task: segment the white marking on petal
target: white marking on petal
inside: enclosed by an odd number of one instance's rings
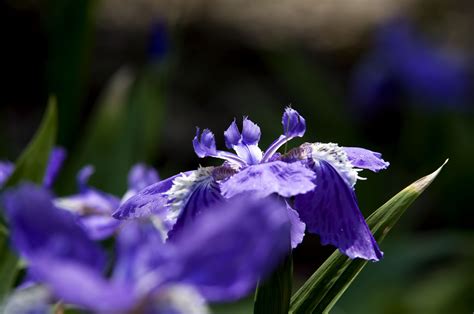
[[[150,220],[153,225],[160,234],[163,240],[167,240],[168,236],[168,229],[162,219],[155,215],[151,215],[150,218]]]
[[[323,160],[327,162],[338,171],[338,172],[351,187],[353,187],[358,179],[364,179],[366,178],[359,177],[358,172],[362,170],[354,168],[349,160],[346,152],[338,144],[334,143],[312,143],[311,146],[311,158],[316,162]]]
[[[64,197],[60,198],[57,198],[53,200],[54,205],[62,209],[76,213],[78,213],[82,214],[84,210],[84,202],[80,200],[72,198]]]
[[[166,220],[174,223],[177,219],[183,207],[186,203],[191,195],[199,185],[204,184],[210,183],[213,179],[212,175],[212,171],[215,167],[201,167],[187,175],[180,176],[173,180],[173,185],[165,194],[168,198],[170,200],[168,205],[169,209]]]
[[[165,312],[193,314],[209,314],[210,311],[204,299],[195,288],[189,285],[180,284],[178,285],[173,285],[161,290],[155,297],[154,304],[154,309],[161,313],[161,311]]]

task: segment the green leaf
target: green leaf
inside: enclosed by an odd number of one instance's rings
[[[264,314],[268,313],[275,314],[284,314],[288,313],[290,303],[292,283],[293,265],[291,252],[268,279],[261,285],[257,288],[254,305],[254,314]]]
[[[49,104],[40,126],[34,137],[17,160],[14,172],[8,180],[6,186],[12,186],[25,180],[41,184],[43,179],[50,153],[55,143],[57,128],[57,110],[55,98],[50,98]],[[18,258],[10,251],[8,243],[8,229],[4,226],[0,224],[0,302],[7,295],[12,286],[18,271]]]
[[[8,235],[2,232],[0,235],[0,303],[9,292],[10,288],[11,288],[16,277],[17,271],[18,258],[10,251],[8,241]]]
[[[337,301],[361,271],[368,262],[361,259],[356,259],[352,260],[336,250],[305,283],[295,294],[291,300],[290,313],[298,314],[307,313],[325,313],[329,312]],[[396,195],[367,218],[367,223],[371,229],[375,239],[380,243],[399,219],[411,203],[432,183],[448,160],[441,167],[431,174],[420,179],[410,185]]]
[[[57,109],[55,97],[50,97],[49,104],[40,126],[34,137],[17,160],[15,164],[15,170],[8,180],[6,186],[12,186],[22,181],[30,181],[41,185],[44,176],[48,161],[50,152],[55,144],[57,128]]]
[[[59,106],[59,122],[58,129],[59,143],[68,146],[75,142],[82,133],[77,131],[81,122],[79,118],[86,94],[86,89],[90,73],[91,51],[93,47],[96,22],[95,15],[99,6],[100,1],[92,0],[68,1],[58,0],[48,0],[41,4],[44,30],[47,40],[48,56],[46,66],[46,73],[48,88],[48,93],[53,94],[57,97]]]
[[[70,178],[74,177],[78,170],[86,164],[93,164],[96,169],[96,174],[90,179],[93,185],[108,192],[120,194],[125,192],[127,173],[133,164],[140,161],[147,162],[153,161],[158,149],[162,123],[164,103],[160,77],[152,71],[147,71],[137,76],[127,68],[121,68],[112,78],[108,86],[99,100],[86,126],[83,138],[74,149],[66,169],[66,175],[60,178],[62,187],[60,192],[69,193],[75,188],[74,183]]]

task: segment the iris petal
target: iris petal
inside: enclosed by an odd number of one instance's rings
[[[140,163],[133,166],[129,172],[128,177],[128,189],[138,191],[143,189],[148,186],[157,182],[160,180],[159,176],[157,172],[154,168],[141,163]]]
[[[199,158],[203,158],[209,156],[216,156],[217,152],[216,147],[214,135],[209,129],[205,129],[201,135],[199,128],[196,129],[196,135],[193,140],[193,144],[195,152]]]
[[[316,173],[316,189],[306,194],[296,196],[294,206],[299,213],[301,218],[306,224],[308,231],[320,235],[322,245],[332,244],[337,247],[343,253],[352,258],[358,257],[376,261],[382,258],[382,254],[367,225],[358,207],[355,195],[353,190],[344,180],[334,168],[327,161],[320,161],[315,164],[314,169]]]
[[[208,301],[227,301],[240,298],[252,290],[259,279],[269,273],[279,261],[290,249],[290,228],[285,206],[282,202],[270,199],[254,200],[248,196],[231,200],[223,206],[219,205],[203,214],[192,224],[183,230],[174,243],[177,255],[169,264],[163,268],[163,273],[171,274],[168,281],[178,283],[189,284],[195,287]]]
[[[106,215],[91,215],[89,216],[84,216],[79,218],[80,223],[86,231],[90,238],[94,240],[101,240],[109,237],[113,235],[122,222],[110,216]]]
[[[233,147],[235,151],[240,158],[245,161],[247,165],[252,165],[257,164],[261,161],[262,157],[262,152],[258,146],[254,145],[239,144]]]
[[[87,165],[82,168],[79,171],[76,178],[78,187],[79,187],[79,191],[82,192],[88,189],[89,189],[88,182],[90,178],[93,174],[95,170],[93,166],[91,165]]]
[[[172,239],[186,226],[190,224],[195,220],[197,216],[204,212],[217,203],[225,201],[221,194],[218,185],[211,176],[208,180],[204,180],[195,185],[187,197],[187,199],[184,203],[183,207],[180,209],[180,213],[168,236]]]
[[[52,290],[56,297],[66,303],[74,304],[89,309],[93,309],[102,312],[106,312],[115,313],[125,311],[133,306],[135,302],[135,297],[129,286],[112,283],[103,278],[101,272],[97,271],[79,263],[48,258],[35,261],[30,267],[36,278]]]
[[[64,209],[79,215],[92,215],[96,214],[103,215],[109,215],[120,205],[120,200],[114,196],[92,188],[90,188],[83,192],[69,196],[61,197],[54,200],[55,205],[60,208]]]
[[[287,106],[283,115],[282,119],[282,123],[284,131],[284,135],[291,138],[298,137],[302,137],[306,130],[306,126],[305,119],[295,110]]]
[[[75,216],[67,212],[54,207],[51,195],[48,191],[30,184],[23,184],[17,189],[7,191],[4,196],[4,205],[12,230],[12,239],[15,247],[26,259],[33,259],[43,255],[63,260],[74,260],[91,268],[100,269],[104,266],[105,257],[98,245],[93,242],[76,222]]]
[[[112,276],[114,282],[130,285],[136,285],[141,278],[167,260],[172,252],[164,245],[164,241],[160,233],[153,224],[151,220],[131,220],[124,223],[118,234],[116,239],[117,259]]]
[[[166,207],[168,202],[168,198],[165,193],[171,188],[174,179],[183,175],[183,173],[174,176],[151,185],[140,191],[135,195],[125,201],[112,215],[114,218],[121,219],[138,218],[148,216],[152,214],[163,215],[166,213]]]
[[[241,135],[236,123],[234,118],[234,120],[229,127],[224,133],[225,142],[226,146],[228,149],[232,149],[234,145],[238,145],[240,140],[241,140]]]
[[[54,207],[50,193],[43,188],[39,188],[31,184],[25,184],[14,190],[10,190],[5,193],[5,208],[10,222],[12,238],[15,247],[28,262],[30,273],[35,280],[44,284],[53,292],[55,296],[65,302],[103,311],[120,310],[128,309],[133,303],[133,295],[128,287],[110,284],[101,276],[105,265],[105,255],[98,244],[94,243],[77,223],[75,217],[69,213]]]
[[[259,141],[261,136],[261,132],[260,129],[257,124],[256,124],[250,120],[246,117],[245,116],[243,120],[242,137],[242,143],[246,145],[257,145]]]
[[[55,147],[51,152],[49,158],[43,181],[43,185],[47,188],[51,188],[61,168],[66,157],[66,150],[61,147]]]
[[[371,171],[376,172],[387,168],[390,163],[383,160],[380,153],[371,151],[363,148],[355,147],[343,147],[343,148],[347,155],[349,160],[354,167],[371,170]]]
[[[296,137],[301,137],[305,134],[306,126],[305,119],[295,110],[289,107],[285,109],[285,111],[282,117],[282,121],[283,129],[284,133],[277,138],[267,149],[263,155],[262,162],[267,162],[273,159],[279,148],[292,139]]]
[[[254,123],[246,117],[244,117],[243,122],[242,134],[240,133],[235,120],[232,123],[224,133],[226,146],[230,149],[233,148],[237,155],[243,162],[241,166],[257,164],[261,161],[263,153],[257,145],[261,135],[260,128]]]
[[[286,206],[289,220],[290,221],[291,229],[291,246],[293,249],[297,247],[303,240],[305,233],[305,228],[306,226],[304,222],[302,222],[297,211],[295,210],[286,202]]]
[[[315,185],[312,181],[315,177],[313,172],[300,162],[288,163],[280,161],[275,161],[262,164],[253,165],[246,168],[231,177],[226,181],[222,182],[220,186],[222,193],[226,198],[230,198],[239,194],[250,192],[257,197],[265,197],[271,194],[276,193],[284,197],[289,197],[304,193],[314,189]]]

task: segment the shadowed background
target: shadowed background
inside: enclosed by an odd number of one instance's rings
[[[0,54],[1,75],[0,90],[0,157],[13,161],[33,134],[44,110],[48,95],[55,94],[58,99],[60,119],[59,144],[67,148],[69,156],[56,188],[59,195],[75,190],[74,177],[80,166],[91,163],[97,167],[91,183],[107,191],[121,195],[126,189],[126,175],[133,162],[144,161],[156,167],[163,179],[177,172],[217,163],[211,159],[201,160],[194,155],[191,142],[196,126],[213,129],[220,148],[224,147],[222,134],[233,119],[247,115],[261,127],[263,149],[280,134],[282,109],[290,104],[307,119],[307,132],[303,141],[336,142],[345,146],[360,146],[381,152],[392,165],[380,174],[364,173],[368,180],[359,182],[356,189],[361,209],[366,216],[409,183],[437,167],[449,156],[450,161],[439,179],[409,210],[382,246],[385,256],[382,262],[370,265],[349,289],[334,309],[333,313],[465,313],[473,310],[474,258],[472,191],[474,174],[473,64],[474,40],[472,36],[474,9],[472,2],[367,0],[322,2],[304,1],[172,1],[141,0],[125,3],[114,0],[41,1],[24,0],[0,2],[0,21],[3,44]],[[300,283],[307,278],[334,249],[319,245],[318,237],[306,235],[305,242],[295,250],[296,277]],[[245,313],[251,303],[244,300],[240,304],[216,307],[218,313]]]

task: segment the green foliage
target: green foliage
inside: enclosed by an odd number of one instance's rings
[[[329,312],[337,301],[365,266],[367,261],[360,259],[351,260],[341,253],[337,251],[332,254],[301,288],[296,292],[291,301],[290,313],[300,314],[301,313],[325,313]],[[416,181],[400,192],[372,214],[367,220],[367,222],[376,240],[380,243],[412,202],[430,185],[439,173],[444,165],[431,174]]]
[[[8,233],[4,231],[0,231],[0,303],[9,292],[17,274],[17,270],[18,258],[13,254],[9,248],[8,239]]]
[[[76,138],[77,130],[79,126],[82,103],[84,99],[86,82],[89,74],[90,54],[93,42],[95,13],[99,1],[93,0],[80,0],[74,1],[50,0],[44,2],[44,25],[48,41],[48,57],[47,68],[48,92],[57,96],[59,107],[59,144],[69,146]]]
[[[68,174],[60,179],[67,179],[61,183],[70,190],[74,189],[71,179],[84,164],[91,164],[95,166],[97,175],[92,178],[93,184],[109,192],[120,194],[124,192],[126,187],[126,176],[131,165],[137,161],[151,162],[158,150],[159,138],[163,114],[163,101],[160,86],[161,82],[159,77],[152,71],[147,72],[137,78],[133,74],[129,69],[123,68],[115,74],[106,90],[100,99],[85,129],[85,133],[78,145],[70,156],[70,162],[64,172]]]
[[[57,107],[55,98],[50,98],[48,107],[40,126],[35,136],[17,160],[15,164],[15,170],[8,180],[5,186],[12,186],[23,180],[29,181],[40,184],[42,182],[46,168],[50,152],[55,144],[57,129]]]
[[[256,292],[254,306],[254,314],[264,314],[268,313],[277,314],[284,314],[288,313],[292,291],[293,267],[292,255],[290,253],[268,279],[264,281],[262,285],[259,285]]]
[[[50,153],[55,143],[57,128],[57,111],[56,100],[52,97],[49,102],[49,104],[40,126],[34,137],[17,160],[15,165],[15,169],[13,173],[6,183],[6,187],[12,186],[22,181],[30,181],[41,185],[45,173]],[[6,227],[0,224],[0,301],[6,296],[12,286],[18,271],[18,258],[10,251],[8,243],[8,231]]]

